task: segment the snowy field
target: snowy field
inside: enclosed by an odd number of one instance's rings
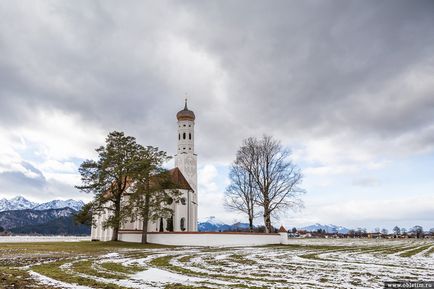
[[[139,288],[189,289],[196,288],[383,288],[383,281],[434,281],[434,241],[409,239],[404,240],[312,239],[290,239],[291,244],[259,247],[233,248],[209,247],[205,248],[191,247],[170,247],[113,242],[38,243],[8,244],[4,243],[0,247],[0,259],[4,267],[0,271],[8,269],[8,275],[0,275],[0,279],[8,280],[12,283],[18,280],[27,286],[21,288],[73,288],[77,289],[102,288],[110,289]]]
[[[18,243],[39,242],[69,242],[88,241],[90,240],[90,236],[79,237],[77,236],[0,236],[0,243]]]
[[[210,247],[206,248],[190,247],[141,247],[137,244],[116,243],[109,246],[102,242],[78,242],[69,246],[82,246],[83,253],[74,253],[68,257],[63,257],[22,266],[19,270],[24,270],[37,288],[77,288],[81,289],[98,288],[163,288],[167,289],[180,288],[184,289],[191,288],[383,288],[383,281],[434,281],[434,241],[409,239],[404,240],[310,239],[290,240],[291,244],[260,247],[230,248]],[[96,251],[96,246],[105,250]]]

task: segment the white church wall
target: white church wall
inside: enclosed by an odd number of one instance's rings
[[[113,232],[113,228],[103,228],[104,223],[108,218],[110,216],[110,212],[108,210],[104,210],[106,211],[102,212],[98,215],[94,215],[93,217],[93,221],[95,224],[91,229],[91,239],[94,240],[107,241],[111,240]]]
[[[148,242],[151,243],[166,245],[187,246],[254,246],[274,244],[281,244],[282,240],[280,234],[270,234],[238,233],[219,233],[192,232],[188,233],[148,233]],[[119,240],[127,242],[141,243],[141,232],[130,233],[122,232],[119,235]]]

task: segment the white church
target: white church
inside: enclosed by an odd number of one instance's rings
[[[147,239],[149,243],[184,246],[244,246],[253,245],[284,244],[288,243],[288,237],[285,229],[278,233],[231,232],[198,232],[198,202],[197,179],[197,156],[194,149],[194,134],[195,116],[194,112],[188,109],[186,99],[184,108],[176,114],[178,127],[177,140],[177,152],[175,156],[175,168],[170,170],[172,181],[177,185],[177,189],[182,194],[179,201],[171,201],[167,204],[161,204],[171,206],[173,213],[170,218],[160,218],[156,221],[149,221],[148,226],[148,234]],[[104,228],[103,225],[112,211],[106,211],[102,213],[93,215],[93,224],[91,230],[91,239],[95,241],[107,241],[111,240],[113,232],[112,228]],[[142,221],[136,221],[122,224],[118,234],[119,241],[141,243]],[[128,191],[124,197],[128,197]]]
[[[197,156],[194,150],[194,134],[195,116],[194,112],[188,109],[186,99],[184,109],[180,110],[176,115],[178,128],[177,143],[177,152],[175,156],[175,167],[169,171],[173,181],[177,186],[177,190],[181,192],[180,200],[175,202],[171,201],[168,205],[172,206],[173,214],[170,219],[161,218],[154,222],[149,221],[148,228],[148,232],[197,232],[197,213],[198,209],[197,184]],[[102,214],[93,216],[94,220],[94,224],[91,230],[91,236],[92,240],[97,240],[106,241],[111,239],[113,230],[109,228],[103,229],[103,222],[107,219],[109,212]],[[123,224],[119,231],[120,235],[120,239],[125,239],[126,235],[134,235],[142,231],[143,224],[141,220]],[[128,197],[128,190],[126,195]]]

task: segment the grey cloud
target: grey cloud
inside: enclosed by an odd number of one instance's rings
[[[19,171],[8,171],[0,173],[0,197],[10,197],[20,195],[34,199],[45,201],[61,197],[65,199],[69,198],[86,200],[90,197],[83,193],[78,193],[74,187],[70,185],[54,179],[47,179],[42,172],[31,164],[26,162],[22,162],[22,166],[30,173],[35,173],[31,176]]]
[[[12,2],[1,4],[0,15],[0,121],[9,128],[31,122],[34,109],[56,109],[81,115],[84,122],[101,127],[107,131],[120,128],[135,136],[144,144],[159,145],[170,152],[175,150],[175,113],[181,107],[184,92],[191,94],[190,105],[197,115],[197,147],[202,160],[229,161],[242,138],[253,134],[272,133],[289,143],[299,139],[310,139],[335,136],[359,143],[372,142],[379,146],[389,146],[401,137],[419,131],[426,131],[434,125],[434,98],[431,91],[419,90],[403,83],[403,77],[411,72],[427,74],[433,71],[434,32],[434,3],[430,1],[384,1],[380,3],[372,1],[276,1],[271,4],[260,1],[154,2],[131,2],[127,5],[114,2],[83,1],[67,2],[40,2],[33,7]],[[204,76],[205,69],[179,54],[184,43],[189,51],[212,62],[215,71]],[[432,144],[426,134],[420,133],[408,139],[406,146],[432,150]]]
[[[22,166],[27,170],[32,173],[34,173],[34,176],[30,176],[20,171],[7,171],[0,173],[0,192],[6,192],[20,194],[39,192],[47,185],[47,181],[42,172],[30,164],[26,162],[22,162]]]

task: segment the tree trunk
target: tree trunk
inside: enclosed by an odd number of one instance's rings
[[[272,227],[270,214],[268,213],[266,214],[264,214],[264,223],[266,231],[266,233],[271,233],[272,231]]]
[[[268,199],[268,194],[263,193],[264,195],[264,200],[263,204],[264,214],[263,213],[264,220],[264,224],[266,233],[271,233],[272,229],[271,220],[271,213],[269,209],[269,205],[270,203]]]
[[[118,201],[117,199],[115,202],[115,212],[114,210],[115,218],[115,223],[113,226],[112,242],[113,241],[118,241],[118,235],[120,224],[119,215],[120,217],[120,197]]]
[[[112,238],[111,240],[114,241],[118,241],[118,233],[119,229],[114,227],[113,229]]]
[[[253,232],[253,218],[249,217],[249,231],[252,232]]]
[[[142,239],[142,243],[145,244],[147,243],[147,233],[148,229],[149,213],[149,203],[150,199],[149,190],[149,178],[147,178],[146,188],[145,197],[145,201],[143,215],[142,214],[143,220]]]
[[[147,244],[147,238],[148,224],[148,220],[143,220],[143,224],[142,237],[142,241],[141,239],[142,244]]]

